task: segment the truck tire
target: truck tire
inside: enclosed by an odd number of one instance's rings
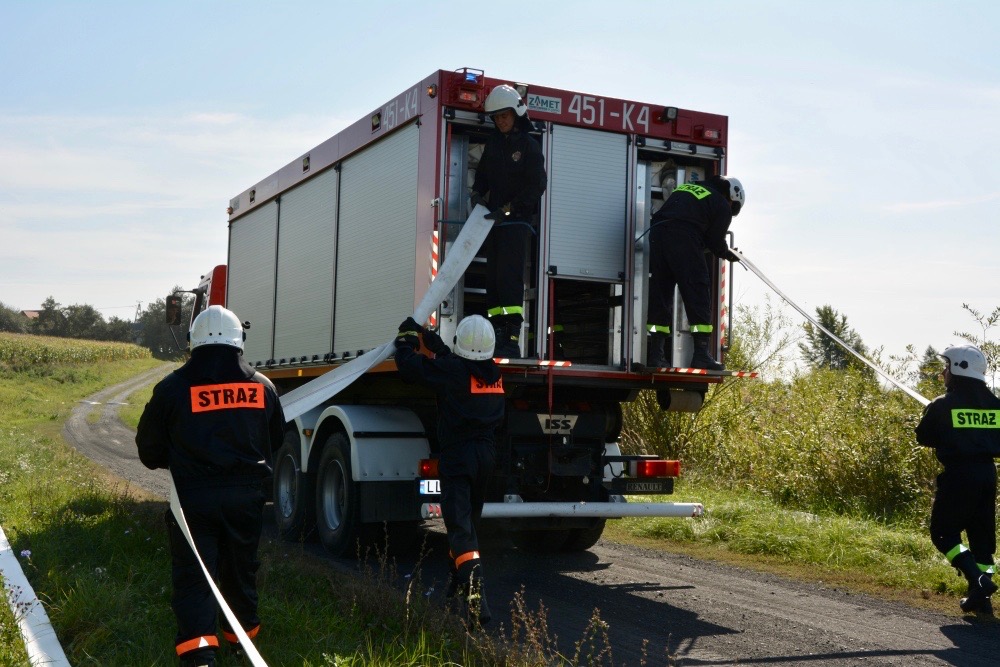
[[[357,554],[357,542],[360,535],[360,496],[357,482],[353,482],[347,436],[336,432],[327,439],[320,458],[316,478],[316,527],[319,540],[329,553],[338,557],[350,557]]]
[[[283,539],[291,541],[303,541],[315,535],[315,479],[313,475],[302,471],[300,445],[297,435],[291,431],[286,433],[285,438],[275,457],[274,463],[273,492],[273,504],[276,524],[279,534]]]
[[[606,525],[606,519],[601,519],[593,526],[588,528],[572,529],[568,531],[568,537],[561,547],[563,552],[578,552],[585,551],[596,544],[600,538]]]

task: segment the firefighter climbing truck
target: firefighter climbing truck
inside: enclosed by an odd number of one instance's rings
[[[721,382],[725,373],[644,367],[648,270],[647,231],[651,215],[675,186],[727,171],[727,117],[487,77],[481,70],[437,71],[230,200],[228,262],[202,277],[192,317],[209,303],[222,303],[251,325],[243,355],[284,394],[392,339],[399,322],[413,312],[470,214],[469,187],[492,122],[481,105],[493,86],[509,83],[522,95],[545,159],[549,183],[535,218],[526,268],[521,359],[500,360],[508,410],[497,440],[497,464],[483,518],[506,530],[519,548],[541,550],[584,550],[598,541],[607,519],[625,516],[692,516],[702,512],[698,503],[626,502],[629,495],[671,494],[680,462],[621,454],[622,404],[634,400],[642,389],[655,390],[663,410],[698,411],[708,385]],[[401,381],[391,358],[371,368],[347,388],[292,420],[274,459],[274,507],[280,532],[289,539],[314,532],[332,554],[352,555],[359,538],[389,529],[407,529],[439,514],[434,396]],[[448,342],[462,316],[485,312],[482,259],[477,258],[428,320]],[[710,255],[716,304],[714,354],[724,356],[732,290],[727,266]],[[677,301],[672,347],[674,360],[690,359],[692,347],[683,309]]]

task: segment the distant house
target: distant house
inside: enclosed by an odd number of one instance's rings
[[[29,319],[37,319],[42,311],[38,310],[23,310],[19,312]]]

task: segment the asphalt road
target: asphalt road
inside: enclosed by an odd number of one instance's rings
[[[602,540],[587,553],[539,556],[520,552],[499,538],[487,540],[482,548],[495,624],[510,625],[510,603],[520,589],[529,608],[546,607],[549,633],[557,637],[563,655],[572,655],[595,610],[607,624],[613,662],[602,663],[618,665],[858,665],[950,665],[974,667],[1000,665],[1000,624],[971,622],[962,618],[933,613],[863,595]],[[75,409],[63,432],[73,447],[131,484],[165,499],[169,493],[166,471],[149,471],[142,466],[135,453],[134,432],[119,422],[116,411],[134,389],[159,379],[171,366],[165,366],[89,397]],[[430,525],[426,535],[430,555],[418,563],[413,559],[399,558],[400,576],[417,572],[436,597],[442,595],[447,549],[440,526]],[[330,558],[315,547],[314,554],[334,567],[357,571],[354,561]],[[269,512],[265,539],[278,539]],[[87,421],[92,410],[100,413],[95,422]]]

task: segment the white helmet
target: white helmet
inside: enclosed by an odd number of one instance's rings
[[[727,176],[723,179],[729,183],[729,196],[733,206],[733,215],[736,216],[745,204],[746,198],[745,189],[739,179]]]
[[[454,339],[456,355],[471,360],[484,360],[493,358],[495,344],[495,333],[493,327],[486,318],[479,315],[472,315],[463,319],[458,325]]]
[[[985,356],[978,347],[970,345],[948,347],[938,355],[942,357],[947,361],[949,370],[953,375],[969,377],[985,382],[985,374],[987,370],[987,361]]]
[[[484,109],[486,113],[491,115],[508,108],[512,110],[519,117],[524,116],[527,112],[527,108],[521,97],[515,89],[508,85],[504,84],[494,88],[487,97],[484,103]]]
[[[192,350],[205,345],[227,345],[242,351],[245,338],[245,332],[242,324],[233,312],[219,305],[212,305],[197,316],[190,331],[189,336]]]

